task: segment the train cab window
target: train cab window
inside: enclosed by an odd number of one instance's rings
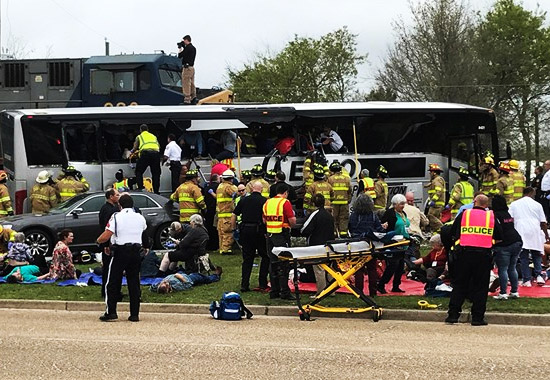
[[[171,88],[180,91],[182,86],[181,72],[172,70],[159,69],[159,75],[162,86]]]
[[[114,72],[114,92],[130,92],[135,91],[135,73],[131,71],[129,72]]]
[[[112,87],[113,78],[112,77],[112,72],[104,70],[91,70],[91,86],[90,90],[91,94],[110,94]]]
[[[151,86],[151,74],[149,70],[143,69],[138,72],[138,86],[139,90],[149,90]]]
[[[61,126],[59,122],[52,122],[44,120],[25,118],[21,119],[25,149],[27,158],[27,165],[60,165],[64,163],[64,154],[62,140]]]
[[[65,144],[68,155],[68,159],[71,161],[81,161],[90,162],[99,160],[97,145],[97,132],[96,123],[80,123],[76,124],[68,123],[63,124],[63,131],[65,140]]]

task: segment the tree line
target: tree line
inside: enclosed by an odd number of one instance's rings
[[[228,87],[235,91],[240,102],[320,102],[374,100],[397,101],[437,101],[470,104],[493,109],[497,117],[501,141],[511,141],[515,158],[526,160],[528,174],[532,163],[538,164],[550,155],[548,144],[548,96],[550,92],[550,28],[546,26],[546,13],[539,10],[532,11],[525,9],[517,0],[497,0],[487,13],[482,14],[474,10],[463,0],[431,0],[409,4],[413,23],[406,24],[401,18],[393,22],[395,40],[375,75],[374,87],[366,92],[357,89],[358,66],[367,61],[367,55],[357,50],[357,36],[344,27],[316,39],[296,36],[279,52],[260,53],[250,62],[238,69],[227,68]]]

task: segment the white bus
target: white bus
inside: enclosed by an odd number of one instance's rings
[[[296,186],[302,184],[302,170],[306,152],[312,137],[318,136],[323,127],[329,126],[342,137],[345,147],[340,153],[326,155],[329,163],[337,158],[355,178],[361,168],[368,168],[374,176],[378,165],[384,165],[389,173],[390,193],[403,192],[408,189],[414,190],[419,204],[427,197],[422,185],[429,181],[427,170],[429,163],[438,163],[445,171],[444,176],[453,183],[457,175],[447,169],[461,165],[469,166],[475,179],[478,158],[483,151],[491,150],[497,159],[499,151],[494,113],[488,109],[464,105],[443,103],[407,103],[369,102],[364,103],[333,103],[249,105],[151,106],[11,110],[2,112],[0,122],[3,165],[12,180],[8,183],[17,214],[23,212],[23,207],[39,171],[46,169],[56,174],[63,165],[72,165],[82,172],[91,185],[91,190],[103,190],[115,181],[114,174],[122,168],[126,176],[134,176],[134,171],[128,160],[123,158],[125,150],[131,147],[141,124],[145,122],[159,139],[162,154],[169,132],[181,137],[192,131],[199,133],[205,143],[204,154],[210,149],[216,150],[216,137],[223,129],[231,129],[242,135],[244,143],[240,160],[234,159],[237,170],[249,169],[255,164],[279,168],[286,173],[288,181]],[[285,137],[295,138],[294,146],[286,155],[272,154],[276,141]],[[170,191],[170,174],[167,167],[162,167],[161,192],[167,195]],[[210,171],[209,159],[196,159],[205,173]]]

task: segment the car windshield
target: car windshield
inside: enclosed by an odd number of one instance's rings
[[[86,197],[90,195],[91,194],[79,194],[59,204],[55,207],[50,210],[51,215],[52,214],[58,214],[67,212],[67,211],[79,202],[86,198]]]

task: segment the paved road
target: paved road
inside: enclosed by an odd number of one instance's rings
[[[545,341],[550,334],[550,327],[502,326],[472,327],[468,325],[451,326],[440,323],[392,321],[373,322],[369,320],[335,319],[321,319],[311,322],[300,322],[297,318],[256,316],[253,320],[236,322],[215,321],[204,315],[160,314],[143,314],[140,323],[127,322],[125,313],[120,314],[121,320],[107,323],[98,322],[98,312],[75,312],[44,310],[25,310],[3,309],[0,313],[0,378],[27,379],[146,379],[278,379],[442,379],[489,379],[540,378],[549,367],[550,349]]]

